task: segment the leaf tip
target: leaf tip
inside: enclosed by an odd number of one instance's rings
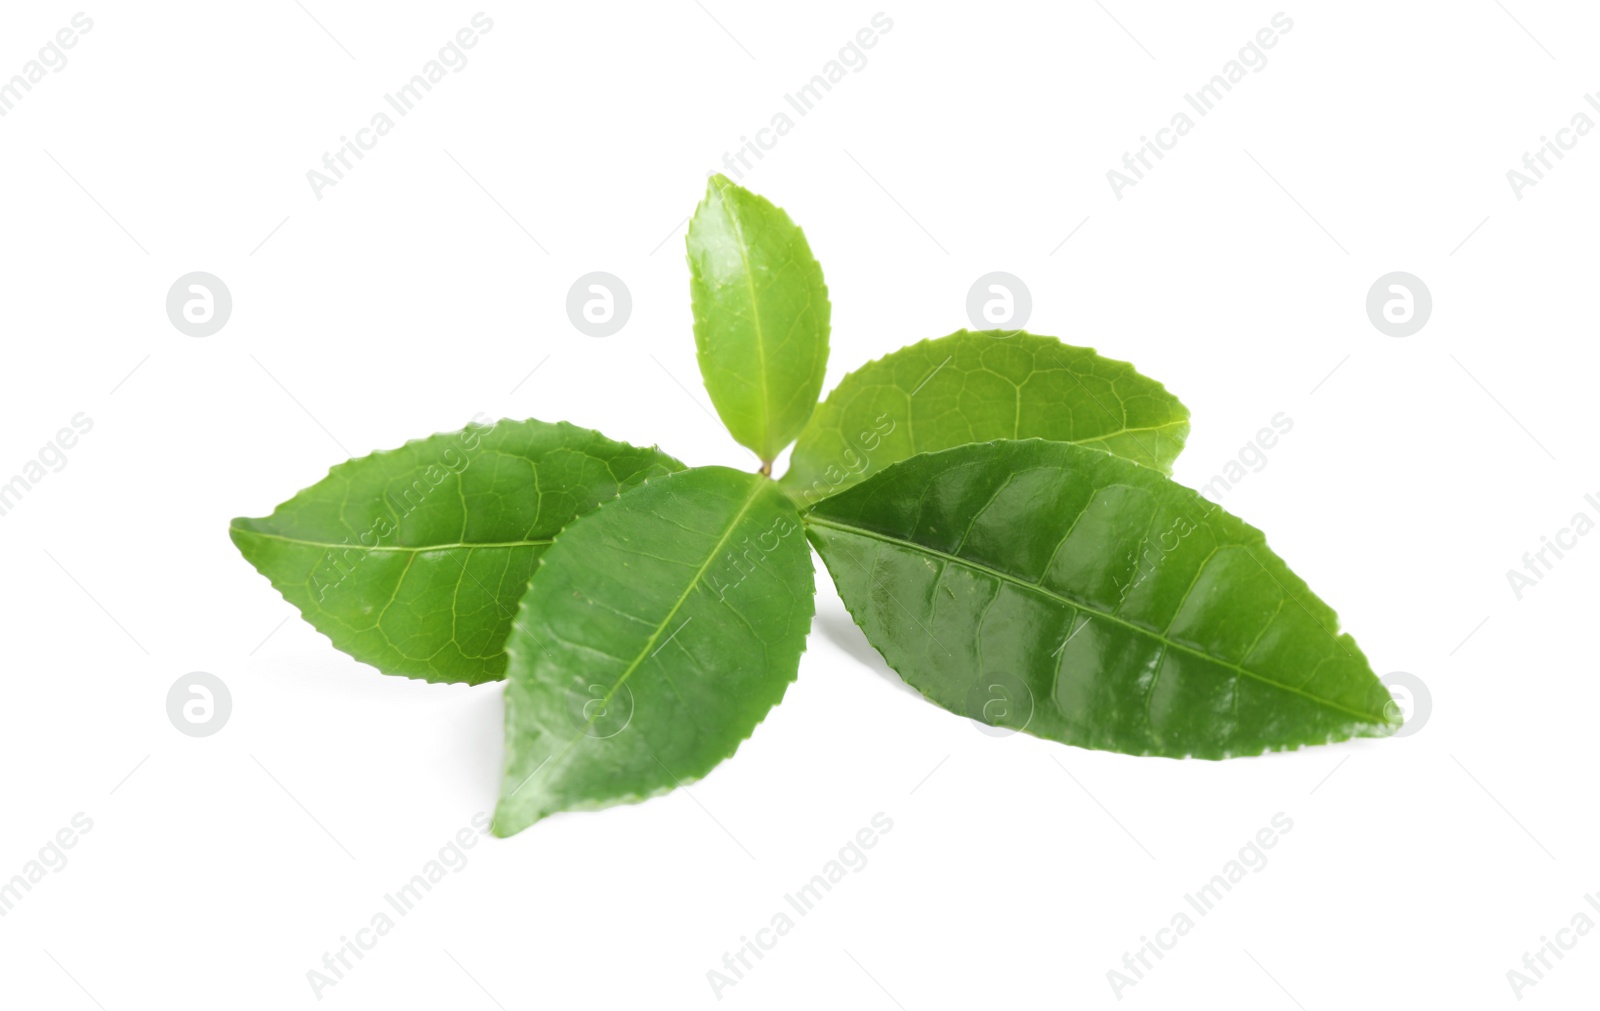
[[[495,838],[502,839],[509,838],[521,832],[531,824],[512,824],[513,820],[505,809],[505,803],[502,799],[491,819],[490,826],[490,832]]]
[[[230,540],[242,551],[244,547],[242,541],[243,537],[260,533],[262,527],[266,522],[264,518],[241,517],[233,517],[229,522],[228,531]]]

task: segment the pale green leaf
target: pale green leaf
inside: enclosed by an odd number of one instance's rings
[[[828,352],[830,305],[822,273],[802,232],[782,209],[719,175],[709,180],[707,193],[690,222],[687,239],[695,336],[701,373],[713,403],[732,436],[769,464],[799,433],[814,409],[823,381]]]
[[[1189,432],[1189,411],[1159,383],[1140,374],[1130,364],[1101,357],[1091,349],[1064,345],[1055,338],[1016,331],[963,331],[905,347],[849,373],[819,407],[797,442],[781,486],[805,508],[896,462],[921,453],[992,440],[1038,438],[1093,446],[1168,473]]]

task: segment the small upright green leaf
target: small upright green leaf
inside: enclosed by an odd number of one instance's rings
[[[709,182],[706,196],[690,221],[687,240],[695,334],[702,377],[716,409],[733,437],[769,464],[799,433],[814,409],[821,390],[828,352],[830,305],[821,270],[803,234],[782,209],[717,174]]]
[[[536,562],[560,529],[636,482],[683,468],[679,462],[656,449],[631,447],[577,426],[527,420],[470,426],[461,432],[436,435],[334,466],[326,477],[260,519],[235,518],[229,533],[242,554],[337,648],[385,673],[441,682],[481,683],[503,677],[506,663],[503,645]]]
[[[771,480],[723,468],[702,468],[650,480],[576,523],[557,537],[528,589],[507,646],[511,659],[506,697],[506,768],[493,831],[507,837],[553,812],[636,802],[698,779],[731,754],[780,699],[796,675],[813,611],[813,572],[798,512]]]
[[[978,444],[910,458],[819,504],[806,517],[808,535],[828,566],[846,606],[891,667],[932,701],[957,713],[1077,746],[1136,754],[1217,759],[1364,736],[1386,736],[1395,728],[1389,696],[1350,635],[1339,634],[1337,616],[1266,545],[1261,532],[1153,470],[1098,450],[1031,439]]]
[[[1016,331],[962,331],[902,348],[847,375],[820,406],[799,439],[780,485],[805,508],[896,462],[923,453],[994,440],[1038,438],[1089,445],[1168,473],[1189,432],[1189,413],[1177,398],[1124,362],[1103,358],[1091,349],[1065,345],[1055,338]]]

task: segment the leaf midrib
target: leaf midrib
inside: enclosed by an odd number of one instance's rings
[[[1106,442],[1121,436],[1143,432],[1161,432],[1171,429],[1190,426],[1191,420],[1186,417],[1150,426],[1123,427],[1097,436],[1059,440],[1071,444],[1089,446],[1095,443]],[[885,464],[875,467],[869,463],[868,467],[858,476],[856,481],[833,494],[839,494],[893,464]],[[778,482],[787,491],[798,484],[798,479],[793,477],[801,471],[793,464]],[[842,423],[832,424],[825,430],[848,442]],[[819,473],[823,468],[812,463],[812,465]],[[1014,432],[1019,430],[1014,426]]]
[[[1144,432],[1160,432],[1170,429],[1190,425],[1190,419],[1183,418],[1148,426],[1125,426],[1102,435],[1062,441],[1083,445],[1088,443],[1104,441],[1123,435]]]
[[[1279,682],[1235,664],[1171,639],[1164,635],[1057,592],[1039,583],[1034,583],[986,565],[901,538],[860,527],[819,518],[813,513],[806,513],[803,518],[808,525],[824,527],[901,547],[981,572],[1020,588],[1034,592],[1162,643],[1169,649],[1174,649],[1233,671],[1274,688],[1300,696],[1322,706],[1336,710],[1369,722],[1383,723],[1383,715],[1360,712],[1336,702]]]
[[[385,545],[371,546],[341,542],[328,542],[303,539],[274,534],[235,525],[231,530],[245,535],[300,545],[329,549],[340,549],[376,553],[419,553],[433,551],[457,549],[508,548],[534,546],[548,546],[553,543],[553,538],[497,542],[460,542],[421,546]]]
[[[664,631],[673,621],[689,597],[700,584],[711,565],[719,556],[734,532],[764,490],[759,480],[692,578],[683,592],[646,642],[636,657],[608,691],[595,713],[603,713],[607,704],[640,666]],[[558,763],[573,749],[599,716],[588,717],[583,727],[569,739],[565,747],[551,760]]]
[[[761,378],[762,404],[759,413],[761,432],[759,442],[762,448],[758,453],[766,463],[765,455],[770,427],[771,394],[764,335],[760,314],[760,308],[752,271],[742,230],[728,198],[728,189],[721,191],[721,206],[735,237],[735,245],[741,259],[751,306],[751,318],[755,330],[758,365]]]

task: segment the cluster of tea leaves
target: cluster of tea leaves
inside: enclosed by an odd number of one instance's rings
[[[385,673],[467,685],[506,679],[506,763],[493,831],[508,836],[553,813],[642,800],[700,778],[739,747],[795,680],[813,614],[813,547],[866,638],[909,685],[951,712],[1076,746],[1147,755],[1220,759],[1393,732],[1391,699],[1335,614],[1267,545],[1261,532],[1168,477],[1189,431],[1189,412],[1166,388],[1124,363],[1026,331],[958,332],[909,346],[853,371],[819,404],[831,332],[828,292],[804,234],[782,209],[718,175],[692,218],[687,241],[697,357],[709,396],[733,438],[762,459],[760,473],[698,467],[567,424],[505,420],[423,439],[344,463],[263,518],[232,521],[236,546],[336,647]],[[771,462],[793,443],[789,472],[773,481]]]

